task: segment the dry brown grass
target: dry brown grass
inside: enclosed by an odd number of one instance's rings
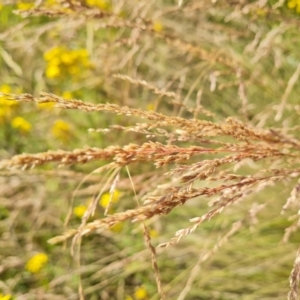
[[[278,80],[278,86],[269,83],[280,73],[280,66],[285,62],[276,38],[287,32],[291,35],[300,22],[296,19],[291,20],[263,1],[244,4],[223,2],[217,7],[207,1],[192,1],[183,7],[179,6],[164,7],[157,17],[165,17],[168,26],[162,30],[155,29],[154,21],[147,18],[156,9],[143,2],[144,14],[136,12],[130,5],[120,1],[115,11],[103,11],[86,5],[84,1],[63,0],[51,9],[39,2],[34,9],[18,13],[25,17],[44,16],[66,20],[66,27],[80,28],[87,22],[93,22],[95,32],[100,29],[120,29],[118,38],[94,51],[94,57],[100,56],[100,50],[120,47],[120,56],[124,59],[117,64],[115,56],[108,57],[103,67],[103,79],[108,85],[109,94],[115,94],[128,100],[118,103],[93,103],[85,100],[69,99],[48,92],[32,93],[0,93],[8,99],[33,107],[34,103],[54,103],[56,108],[75,111],[83,115],[95,113],[120,115],[121,124],[111,124],[106,128],[89,128],[88,132],[103,134],[115,141],[108,147],[85,147],[74,149],[19,154],[0,160],[0,167],[3,177],[24,174],[21,170],[37,177],[53,172],[58,176],[83,179],[74,192],[71,204],[78,195],[94,195],[77,228],[70,223],[72,208],[67,215],[64,232],[49,239],[50,245],[72,240],[71,248],[80,270],[81,264],[81,245],[85,243],[84,237],[100,233],[105,236],[110,228],[126,221],[142,224],[145,244],[150,252],[159,297],[166,300],[169,290],[164,286],[157,258],[157,254],[148,229],[149,220],[157,220],[164,215],[168,215],[176,209],[183,211],[190,202],[208,200],[208,208],[201,216],[192,215],[189,220],[192,224],[183,229],[178,228],[174,237],[159,244],[159,248],[174,246],[183,238],[193,233],[203,222],[211,220],[232,206],[231,214],[243,206],[246,199],[252,201],[251,209],[246,205],[244,216],[232,222],[232,227],[204,254],[200,255],[177,299],[183,300],[187,296],[202,264],[218,251],[231,237],[244,227],[252,230],[258,222],[257,215],[269,201],[259,205],[254,201],[256,195],[271,187],[276,187],[282,184],[289,187],[291,192],[281,212],[292,211],[293,224],[287,227],[283,239],[286,243],[299,226],[299,183],[294,183],[300,174],[299,159],[300,141],[296,133],[298,124],[293,125],[300,107],[293,101],[287,103],[299,80],[299,67]],[[163,57],[167,48],[172,63],[181,58],[176,66],[179,71],[172,75],[172,64],[162,79],[164,84],[154,82],[158,72],[149,75],[149,81],[140,78],[141,73],[134,64],[141,61],[146,65],[152,65],[147,56],[149,52],[147,40],[152,40],[152,46],[157,42]],[[227,27],[217,22],[207,22],[201,33],[203,44],[190,34],[184,35],[172,16],[186,18],[182,25],[191,27],[196,14],[209,9],[211,18],[223,18],[227,22],[237,22],[236,26]],[[114,193],[118,188],[126,192],[128,197],[136,199],[136,205],[131,204],[122,211],[109,214],[110,201],[102,217],[97,216],[97,205],[104,192]],[[135,108],[131,95],[137,98],[141,90],[149,92],[156,102],[154,109]],[[290,278],[289,299],[298,299],[299,271],[299,249]],[[61,168],[95,164],[102,162],[89,174],[72,171],[43,171],[43,167],[51,163]],[[254,27],[260,25],[258,10],[281,24],[275,29]],[[128,134],[127,143],[116,146],[119,132]],[[222,101],[223,92],[229,100],[215,109],[210,100]],[[244,32],[238,28],[244,26],[245,19],[250,22],[251,30]],[[83,300],[86,287],[79,282],[79,296]],[[123,8],[131,12],[126,19],[119,16]],[[270,63],[268,56],[271,52],[274,63],[271,72],[267,71]],[[231,38],[238,42],[246,40],[235,48],[229,43]],[[123,66],[132,66],[130,74],[124,74]],[[115,93],[120,82],[125,85],[121,93]],[[210,31],[216,32],[221,28],[220,35],[216,34],[208,41]],[[93,176],[98,173],[103,174],[100,184]],[[133,60],[134,46],[141,55]],[[92,79],[85,82],[91,86],[96,86],[97,82]],[[237,100],[231,104],[233,90]],[[275,99],[267,101],[273,96],[279,98],[277,105]],[[262,103],[255,98],[261,94]],[[154,110],[160,106],[162,113]],[[250,15],[253,19],[248,19],[243,15]],[[287,117],[293,111],[296,116]],[[131,138],[131,134],[137,136],[136,140]],[[38,166],[42,170],[33,172]],[[115,269],[113,262],[109,268]],[[237,107],[239,116],[234,112]],[[218,48],[224,41],[224,47]]]
[[[70,229],[60,236],[52,238],[49,242],[54,244],[73,237],[73,246],[84,236],[103,228],[108,228],[127,220],[138,222],[169,213],[175,208],[183,205],[191,199],[202,196],[213,198],[209,205],[213,208],[201,217],[193,217],[190,221],[194,224],[187,228],[178,230],[175,237],[170,241],[158,246],[163,247],[172,246],[185,236],[195,231],[202,222],[209,220],[219,214],[228,206],[237,203],[241,205],[242,200],[280,181],[288,182],[299,176],[300,170],[297,166],[299,162],[298,154],[300,142],[295,138],[270,130],[256,129],[230,118],[220,124],[199,119],[187,119],[176,117],[171,117],[152,111],[146,111],[110,104],[94,104],[73,99],[69,100],[50,94],[43,93],[37,98],[27,94],[20,95],[6,94],[9,99],[17,101],[54,102],[59,108],[68,109],[77,109],[84,112],[101,111],[106,111],[131,117],[132,116],[143,118],[147,121],[143,126],[135,125],[135,132],[150,135],[152,139],[157,131],[167,138],[173,133],[172,143],[165,144],[152,141],[141,144],[129,144],[122,147],[112,146],[104,149],[92,148],[76,149],[72,151],[50,151],[42,153],[17,155],[9,159],[1,161],[0,168],[12,170],[21,169],[26,170],[49,163],[55,163],[61,166],[76,164],[83,164],[99,160],[111,162],[108,166],[113,172],[106,184],[111,186],[111,193],[117,187],[121,169],[139,163],[151,163],[156,169],[171,165],[172,169],[164,175],[167,188],[151,191],[139,196],[143,198],[145,202],[142,206],[89,222],[87,221],[95,212],[98,200],[101,194],[96,197],[87,210],[78,229]],[[262,165],[259,171],[246,175],[227,172],[234,166],[241,166],[242,162],[249,159]],[[298,280],[296,264],[291,276],[291,286],[290,299],[295,299],[296,288]],[[151,244],[148,230],[145,226],[145,240],[152,253],[153,265],[158,275],[158,268],[155,259],[155,250]],[[285,210],[292,205],[297,205],[297,186],[283,209]],[[193,141],[201,146],[196,146],[181,147],[175,144],[181,141]],[[198,180],[209,182],[208,187],[197,188]],[[227,234],[216,248],[212,253],[227,240]],[[162,293],[160,280],[157,279],[160,293]],[[217,183],[214,187],[209,187],[212,181]],[[224,137],[228,138],[228,142],[223,142]],[[207,154],[213,158],[208,159]],[[207,260],[202,257],[201,261]]]

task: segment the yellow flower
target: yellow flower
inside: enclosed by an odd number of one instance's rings
[[[44,54],[44,60],[49,61],[50,61],[57,58],[60,54],[62,50],[62,48],[60,47],[57,47],[53,48],[48,51]]]
[[[6,96],[0,96],[0,106],[16,106],[17,104],[17,102],[16,101],[12,101],[8,100]],[[11,87],[9,85],[3,84],[5,85],[0,86],[0,92],[4,93],[8,93],[7,94],[12,92]]]
[[[87,206],[85,205],[79,205],[75,207],[74,207],[73,211],[74,215],[78,217],[78,218],[82,218],[86,210],[87,210]]]
[[[87,49],[75,49],[77,50],[68,49],[65,47],[56,47],[51,49],[44,54],[44,59],[47,63],[46,72],[46,77],[51,78],[49,79],[61,77],[68,75],[74,76],[81,73],[79,72],[84,68],[89,68],[92,66],[89,57]]]
[[[60,69],[57,65],[53,64],[49,64],[47,68],[46,69],[46,77],[51,78],[49,79],[54,78],[55,78],[59,77],[61,73]]]
[[[15,101],[11,101],[5,96],[0,96],[0,123],[5,119],[9,119],[11,116],[12,108],[17,106],[18,103]],[[5,93],[11,93],[11,88],[9,85],[3,84],[5,85],[0,86],[0,92]]]
[[[73,52],[63,52],[60,57],[62,63],[66,65],[70,65],[74,63],[77,57],[76,57],[77,55]]]
[[[0,300],[11,300],[12,298],[13,297],[9,294],[4,295],[0,293]]]
[[[0,91],[4,93],[10,93],[11,91],[11,87],[8,85],[5,84],[0,87]]]
[[[46,254],[42,253],[39,253],[30,258],[26,265],[26,270],[27,270],[32,273],[38,273],[45,265],[48,261],[48,257]]]
[[[55,103],[51,102],[45,102],[43,103],[39,103],[37,104],[38,108],[48,110],[52,110],[55,105]]]
[[[62,97],[65,99],[72,99],[73,97],[72,93],[69,91],[65,91],[64,93],[63,91]]]
[[[120,196],[120,192],[117,190],[115,190],[112,196],[110,193],[105,193],[102,195],[100,200],[99,201],[99,205],[103,207],[104,208],[106,208],[108,205],[110,201],[114,203],[118,202]]]
[[[74,50],[74,54],[75,53],[77,57],[84,58],[88,58],[88,53],[87,49],[76,49],[78,50]]]
[[[52,6],[53,5],[57,4],[57,1],[55,0],[46,0],[46,5]]]
[[[22,10],[28,10],[34,7],[34,3],[25,2],[21,1],[22,2],[17,2],[17,9]]]
[[[88,5],[97,7],[103,10],[110,10],[111,7],[110,6],[109,2],[104,0],[86,0],[86,2]]]
[[[156,21],[154,22],[153,23],[153,30],[157,32],[161,32],[163,30],[163,26],[161,22],[157,21]]]
[[[29,122],[22,117],[18,116],[19,117],[16,117],[12,120],[11,125],[14,128],[24,132],[29,132],[31,130],[32,126]]]
[[[134,293],[135,298],[141,300],[146,298],[147,297],[147,293],[145,288],[141,286],[139,288],[138,286],[135,290],[135,295]]]
[[[70,136],[71,129],[69,124],[66,122],[62,120],[56,120],[52,128],[52,134],[58,139],[62,141],[66,141]]]
[[[287,3],[288,8],[291,9],[295,9],[297,13],[300,13],[300,0],[289,0]]]

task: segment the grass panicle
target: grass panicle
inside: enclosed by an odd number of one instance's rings
[[[287,296],[291,300],[299,299],[300,257],[298,232],[299,228],[300,154],[299,123],[299,24],[300,1],[174,1],[138,1],[44,0],[0,4],[0,16],[3,20],[3,29],[0,33],[0,72],[2,80],[0,84],[0,249],[0,273],[4,275],[0,291],[0,299],[13,299],[21,296],[25,299],[160,299],[281,299]],[[72,259],[67,255],[57,243],[71,248]]]

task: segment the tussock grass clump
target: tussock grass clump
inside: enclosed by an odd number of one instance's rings
[[[10,283],[6,289],[8,295],[27,293],[28,299],[39,292],[46,297],[77,297],[77,285],[80,299],[151,299],[189,299],[281,299],[285,294],[290,299],[299,299],[299,249],[294,259],[299,240],[294,233],[299,228],[299,156],[300,142],[298,135],[299,52],[297,48],[299,19],[291,3],[260,1],[245,3],[210,2],[206,1],[173,2],[77,1],[55,1],[40,1],[20,8],[15,13],[23,18],[6,28],[0,37],[5,43],[2,54],[6,84],[23,85],[23,91],[3,87],[0,93],[0,118],[4,149],[0,165],[3,188],[3,235],[11,230],[9,221],[14,225],[15,243],[26,247],[26,252],[41,249],[57,258],[63,254],[55,244],[69,243],[76,265],[74,269],[65,261],[43,275],[36,275],[34,284],[27,273],[39,273],[49,257],[39,253],[29,261],[37,263],[16,281],[25,286],[14,291]],[[20,268],[26,259],[16,252],[12,261],[3,266],[5,281],[9,282],[11,265]],[[21,36],[28,51],[29,62],[22,60],[19,48]],[[31,71],[35,76],[32,84],[26,77]],[[68,264],[71,275],[61,275]],[[283,258],[275,271],[275,258]],[[25,230],[29,232],[22,241],[19,235]],[[207,276],[201,275],[201,269],[210,261],[205,270]],[[22,115],[17,127],[14,117]],[[61,284],[74,281],[68,289]],[[138,243],[135,236],[142,232]],[[140,245],[143,239],[147,251]],[[94,253],[99,250],[101,259]],[[148,274],[149,263],[153,270]],[[43,264],[36,257],[43,257]],[[150,282],[153,274],[155,285]],[[39,55],[38,63],[33,55]],[[49,290],[43,287],[43,279]],[[20,32],[11,30],[20,27]],[[11,33],[11,40],[5,39]]]

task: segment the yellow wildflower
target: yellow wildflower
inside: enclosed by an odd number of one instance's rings
[[[62,97],[65,99],[72,99],[73,97],[72,93],[69,91],[65,91],[64,93],[63,91]]]
[[[18,102],[9,100],[4,96],[0,96],[0,106],[14,106],[18,104],[16,103]],[[11,93],[12,91],[10,86],[5,84],[1,86],[0,87],[0,92],[5,93]]]
[[[55,0],[46,0],[46,5],[51,6],[57,4],[57,1]]]
[[[9,119],[11,116],[12,108],[16,106],[17,106],[17,102],[8,100],[6,96],[0,96],[0,122],[1,122],[5,119]],[[5,85],[0,86],[0,92],[7,93],[11,93],[11,88],[9,85],[3,84]]]
[[[146,298],[147,297],[147,293],[145,288],[141,286],[139,288],[138,286],[135,290],[135,294],[134,295],[136,299],[141,300]]]
[[[22,10],[28,10],[34,7],[34,3],[25,2],[21,1],[22,2],[17,2],[17,9]]]
[[[79,57],[83,58],[87,58],[88,56],[88,51],[85,49],[76,49],[78,50],[74,50],[74,53]]]
[[[85,205],[79,205],[75,207],[74,207],[73,211],[74,215],[78,217],[78,218],[82,218],[87,209],[87,206]]]
[[[297,13],[300,13],[300,0],[289,0],[287,3],[288,8],[291,9],[295,9]]]
[[[42,253],[39,253],[30,258],[26,265],[26,268],[29,272],[34,273],[38,273],[45,265],[48,261],[48,257],[46,254]]]
[[[58,139],[62,141],[66,141],[69,138],[71,130],[70,125],[66,122],[62,120],[56,120],[52,128],[52,134]]]
[[[0,300],[11,300],[12,298],[13,297],[9,294],[4,295],[0,293]]]
[[[120,196],[120,192],[117,190],[115,190],[112,196],[111,193],[105,193],[102,195],[100,200],[99,201],[99,205],[100,205],[104,208],[106,208],[108,205],[110,201],[114,203],[118,202]]]
[[[46,72],[45,71],[46,77],[51,79],[65,76],[66,75],[71,75],[73,76],[79,74],[83,67],[91,68],[91,64],[89,58],[88,51],[85,49],[78,49],[74,50],[72,49],[68,49],[65,47],[56,47],[51,49],[44,54],[44,59],[47,63]]]
[[[11,87],[9,85],[5,84],[0,87],[0,91],[4,93],[10,93],[11,91]]]
[[[110,10],[111,7],[110,6],[109,2],[104,0],[86,0],[86,2],[88,5],[97,7],[103,10]]]
[[[76,60],[77,56],[75,52],[68,52],[66,51],[62,53],[61,54],[60,58],[62,63],[66,65],[69,65],[74,64],[75,60]]]
[[[14,128],[24,132],[29,132],[31,130],[32,126],[29,122],[22,117],[18,116],[11,121],[11,126]]]
[[[53,102],[45,102],[43,103],[38,103],[37,105],[40,109],[51,110],[52,110],[55,105],[55,103]]]
[[[161,32],[163,30],[163,26],[161,22],[157,21],[156,21],[154,22],[153,23],[153,30],[157,32]]]
[[[133,300],[133,298],[132,297],[127,295],[125,299],[126,300]]]
[[[54,48],[53,48],[48,51],[44,54],[44,60],[48,61],[52,61],[53,63],[53,60],[59,63],[59,59],[58,61],[57,58],[60,54],[62,50],[62,48],[60,47],[56,47]]]
[[[53,64],[50,64],[46,69],[46,77],[50,78],[50,79],[59,77],[61,73],[60,69],[57,65]]]

